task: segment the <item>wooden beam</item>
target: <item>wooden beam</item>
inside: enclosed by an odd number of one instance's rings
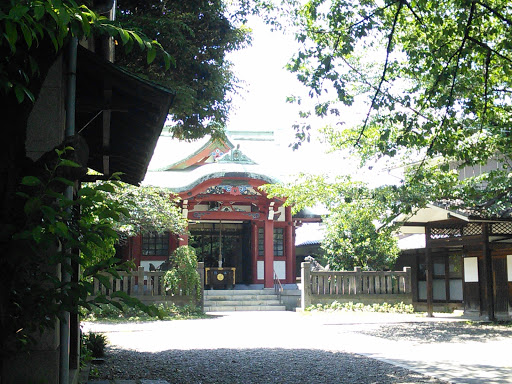
[[[426,242],[425,254],[426,258],[426,272],[427,306],[427,317],[433,317],[433,263],[431,251],[431,241],[430,234],[431,236],[430,226],[427,226],[425,230]]]
[[[493,278],[492,263],[492,256],[490,251],[489,242],[489,224],[485,223],[482,223],[482,235],[483,245],[482,249],[483,253],[484,277],[484,293],[483,297],[486,302],[485,308],[486,307],[487,316],[489,321],[495,321],[494,300]]]
[[[110,175],[110,150],[111,128],[111,113],[110,106],[112,99],[112,89],[109,79],[104,79],[103,101],[106,109],[103,110],[102,138],[103,158],[103,175]]]

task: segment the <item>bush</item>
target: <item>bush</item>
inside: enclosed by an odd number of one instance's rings
[[[87,349],[91,354],[93,358],[99,358],[104,356],[105,348],[107,344],[107,338],[104,334],[92,332],[83,335],[83,343]]]
[[[197,271],[197,258],[194,248],[187,246],[181,246],[176,249],[171,257],[172,266],[166,273],[164,277],[164,282],[167,290],[173,295],[192,295],[199,299],[201,294],[200,277]]]
[[[104,304],[93,307],[90,311],[84,310],[81,313],[83,320],[90,321],[107,321],[111,322],[136,321],[150,321],[175,319],[198,318],[205,317],[200,307],[193,305],[189,305],[179,306],[172,303],[168,304],[161,304],[156,307],[159,316],[149,316],[145,311],[122,304],[122,310],[110,304]]]
[[[345,303],[339,303],[338,301],[334,301],[330,304],[320,304],[312,305],[304,310],[309,312],[322,311],[328,311],[332,312],[337,311],[349,312],[347,311],[358,312],[368,312],[391,313],[407,313],[409,314],[414,313],[414,308],[412,304],[407,305],[402,302],[394,304],[385,303],[381,304],[375,303],[371,305],[365,305],[362,303],[355,303],[351,302]]]

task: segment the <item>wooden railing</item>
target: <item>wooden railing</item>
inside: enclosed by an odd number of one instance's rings
[[[99,279],[94,279],[93,284],[93,297],[102,294],[110,297],[114,292],[123,292],[129,296],[138,298],[144,302],[158,302],[169,301],[178,304],[183,304],[195,302],[195,298],[180,294],[174,295],[170,294],[165,288],[164,279],[165,271],[145,271],[143,267],[139,267],[138,270],[131,272],[119,272],[120,278],[115,278],[111,275],[105,274]],[[199,262],[198,270],[202,283],[204,278],[204,264]]]
[[[411,267],[404,267],[403,271],[362,271],[360,267],[354,268],[354,271],[326,271],[318,272],[310,270],[310,263],[306,262],[302,264],[302,306],[306,307],[312,304],[323,303],[340,299],[379,302],[383,300],[389,301],[398,300],[412,300],[411,279]]]

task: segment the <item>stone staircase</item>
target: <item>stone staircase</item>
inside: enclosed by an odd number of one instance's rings
[[[278,297],[273,289],[255,289],[251,290],[204,290],[204,312],[219,312],[242,311],[285,311],[285,306],[280,304]]]

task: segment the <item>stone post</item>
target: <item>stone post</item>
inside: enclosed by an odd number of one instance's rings
[[[311,305],[311,291],[310,274],[311,268],[309,262],[301,262],[301,282],[302,286],[301,295],[301,309],[304,310]]]
[[[412,292],[412,276],[411,267],[404,267],[403,270],[406,274],[406,275],[404,279],[404,293],[409,294],[413,293]]]
[[[140,266],[139,265],[137,272],[138,285],[138,289],[137,294],[140,295],[144,295],[144,267]]]
[[[354,288],[354,294],[360,294],[362,290],[362,271],[361,267],[354,267],[355,276],[354,277],[355,281]]]

